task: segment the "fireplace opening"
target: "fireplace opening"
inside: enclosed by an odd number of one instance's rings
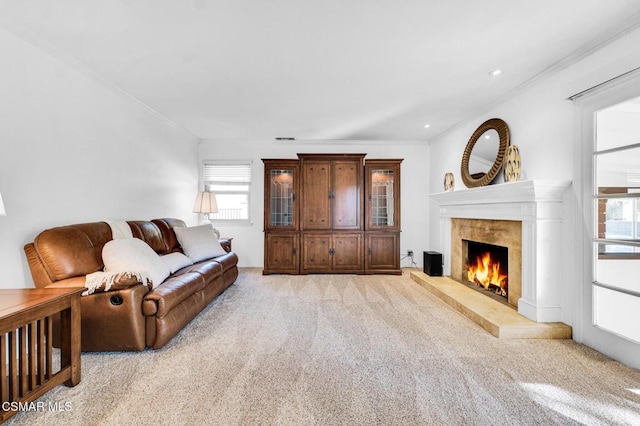
[[[462,281],[487,294],[504,302],[508,302],[508,249],[507,247],[467,240],[463,240],[463,247],[466,246],[466,257],[463,271]]]

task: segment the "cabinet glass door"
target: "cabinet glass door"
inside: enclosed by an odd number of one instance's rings
[[[371,171],[371,226],[393,226],[395,220],[394,197],[394,170],[387,170],[380,169]]]
[[[294,214],[294,171],[290,169],[271,169],[269,175],[269,196],[270,216],[269,227],[289,227],[293,226]]]
[[[395,231],[400,231],[400,167],[402,160],[398,159],[376,160],[368,160],[365,164],[366,188],[366,230]]]

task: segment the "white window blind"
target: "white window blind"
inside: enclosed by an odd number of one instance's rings
[[[249,221],[249,207],[251,183],[251,164],[249,161],[243,162],[212,162],[208,161],[204,163],[203,176],[203,180],[205,191],[215,192],[218,208],[218,212],[210,215],[210,219],[224,221]]]
[[[210,182],[214,182],[218,184],[243,184],[248,185],[251,181],[251,171],[250,164],[227,164],[205,163],[204,170],[204,179],[205,183]]]

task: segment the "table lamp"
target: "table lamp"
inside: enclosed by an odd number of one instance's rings
[[[204,223],[211,223],[209,215],[212,213],[217,213],[218,211],[217,203],[215,193],[211,192],[204,191],[200,191],[197,195],[195,203],[193,208],[193,212],[200,213],[204,214],[205,219]],[[219,239],[220,234],[217,229],[213,228],[215,232]]]
[[[198,213],[203,213],[208,222],[210,220],[209,214],[218,212],[217,202],[216,200],[215,193],[211,192],[207,192],[201,191],[197,195],[193,210],[193,212]]]

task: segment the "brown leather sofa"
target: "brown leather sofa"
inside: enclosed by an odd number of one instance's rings
[[[237,255],[231,251],[230,240],[219,240],[227,254],[193,264],[177,271],[152,290],[144,285],[137,284],[127,288],[104,292],[99,291],[81,298],[82,351],[125,351],[142,350],[148,347],[160,349],[213,300],[235,282],[238,275]],[[24,248],[35,286],[39,288],[48,287],[84,287],[86,275],[103,269],[102,248],[112,237],[111,227],[105,222],[94,222],[57,227],[43,231],[35,238],[33,243],[26,244]],[[166,218],[147,221],[128,221],[133,236],[144,241],[160,255],[182,251],[172,227],[186,225],[182,220]]]

